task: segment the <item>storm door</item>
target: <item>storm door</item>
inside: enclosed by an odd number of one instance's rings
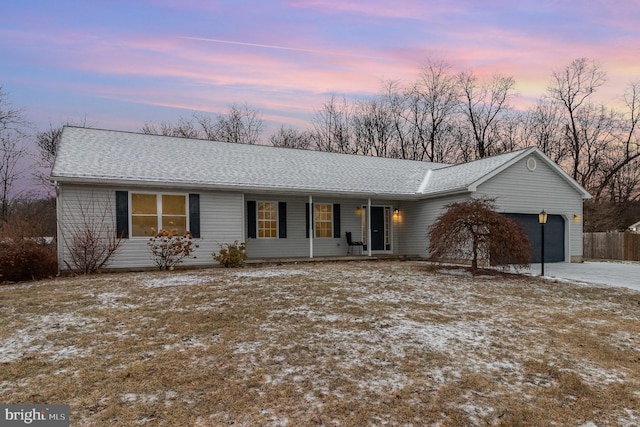
[[[391,208],[382,206],[371,206],[371,251],[382,251],[391,250]],[[366,219],[366,206],[362,206],[364,214],[363,217],[363,241],[365,244],[364,249],[368,250]]]

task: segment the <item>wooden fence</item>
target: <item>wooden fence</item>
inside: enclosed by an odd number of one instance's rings
[[[600,233],[583,233],[583,257],[589,259],[608,259],[617,260],[640,261],[640,234],[632,233],[598,232]]]

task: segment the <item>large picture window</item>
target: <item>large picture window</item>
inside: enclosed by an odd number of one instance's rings
[[[315,223],[315,237],[320,238],[333,238],[333,205],[329,204],[315,204],[315,211],[314,215]]]
[[[258,238],[277,238],[278,236],[277,230],[278,220],[278,205],[274,202],[258,202],[257,206],[258,220]]]
[[[153,235],[155,231],[162,229],[171,230],[175,230],[179,233],[184,233],[187,229],[187,200],[186,195],[162,194],[136,193],[131,193],[131,231],[132,237],[147,237]]]

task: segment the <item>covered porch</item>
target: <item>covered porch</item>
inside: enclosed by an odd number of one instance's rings
[[[245,194],[243,198],[243,218],[248,260],[283,258],[288,259],[338,257],[342,259],[349,257],[371,257],[383,255],[397,255],[399,246],[398,237],[402,219],[399,201],[368,197],[364,198],[347,198],[322,194],[311,194],[307,196],[266,194]],[[353,241],[362,243],[362,245],[350,247],[348,243],[346,233],[351,233]]]

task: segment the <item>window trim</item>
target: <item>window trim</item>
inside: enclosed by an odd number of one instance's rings
[[[128,197],[129,207],[128,224],[130,232],[129,233],[129,238],[136,239],[147,239],[151,236],[144,236],[134,235],[133,220],[134,215],[133,210],[133,194],[155,195],[156,199],[156,230],[158,231],[162,229],[162,219],[163,215],[162,204],[162,196],[181,196],[184,198],[185,216],[185,231],[190,231],[189,193],[171,192],[134,191],[129,191]]]
[[[280,235],[280,221],[279,202],[275,201],[268,201],[270,200],[262,201],[258,200],[256,203],[256,239],[278,239]],[[262,220],[263,223],[267,221],[270,222],[275,221],[275,236],[271,237],[261,237],[260,234],[261,227],[260,226],[261,222],[260,215],[260,204],[268,204],[266,203],[273,205],[275,213],[275,219]],[[271,228],[268,229],[271,230]]]

